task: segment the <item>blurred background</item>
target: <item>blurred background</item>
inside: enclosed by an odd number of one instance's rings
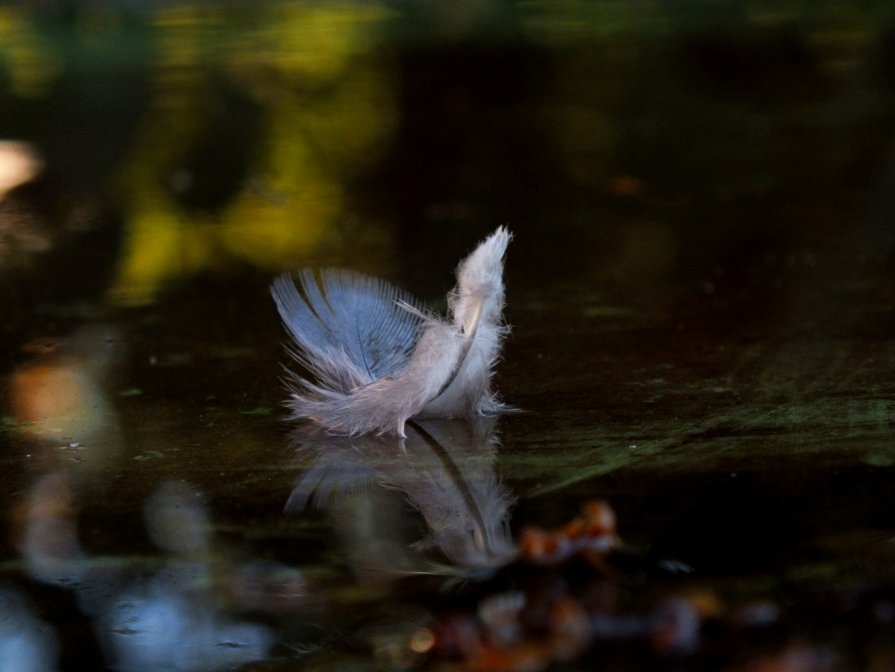
[[[345,267],[387,278],[441,309],[458,260],[499,224],[514,232],[507,260],[509,339],[496,381],[504,399],[525,411],[504,419],[487,449],[494,524],[558,524],[594,495],[611,499],[631,547],[696,568],[713,589],[778,597],[856,585],[891,586],[895,381],[895,4],[884,2],[721,0],[517,0],[289,2],[48,1],[0,4],[0,399],[0,466],[4,473],[1,605],[23,628],[0,632],[0,647],[27,631],[31,648],[13,670],[77,666],[83,640],[90,660],[118,661],[120,669],[160,669],[150,652],[191,630],[201,634],[176,669],[217,669],[267,657],[276,641],[316,641],[319,601],[357,604],[355,597],[317,586],[314,607],[304,600],[306,567],[331,578],[365,550],[376,535],[399,520],[366,521],[364,501],[336,517],[281,515],[300,472],[281,412],[284,335],[266,289],[275,274],[309,265]],[[116,641],[122,623],[183,623],[147,645]],[[209,657],[221,640],[233,643],[234,656]],[[250,625],[234,618],[245,609],[265,615]],[[117,579],[95,579],[112,557]],[[384,473],[374,456],[360,471]]]
[[[82,301],[95,306],[143,305],[197,277],[258,270],[269,274],[314,260],[346,262],[440,295],[447,273],[432,274],[437,253],[451,261],[496,224],[507,223],[520,237],[511,272],[537,282],[580,280],[627,286],[659,278],[725,285],[719,274],[764,273],[769,252],[780,266],[807,265],[839,234],[880,253],[890,242],[884,226],[891,169],[893,14],[886,3],[638,2],[481,2],[458,3],[161,3],[51,2],[1,7],[2,73],[0,129],[5,140],[2,262],[11,306]]]

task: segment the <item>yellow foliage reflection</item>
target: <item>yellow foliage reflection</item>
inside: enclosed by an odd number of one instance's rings
[[[0,7],[0,60],[5,66],[11,92],[15,95],[27,98],[34,98],[43,94],[61,69],[61,65],[27,21],[27,10],[14,7]]]
[[[394,87],[381,60],[370,57],[371,37],[387,16],[382,7],[353,5],[310,6],[285,4],[257,10],[248,26],[238,21],[238,32],[227,19],[232,9],[213,7],[179,7],[161,11],[156,18],[159,40],[150,106],[137,142],[124,170],[119,192],[128,222],[128,236],[112,298],[123,304],[149,302],[166,281],[238,258],[272,268],[289,267],[333,235],[332,229],[345,207],[345,181],[375,157],[391,136],[395,115]],[[262,120],[245,179],[227,203],[213,212],[190,210],[180,203],[171,185],[179,179],[190,180],[183,168],[203,136],[208,115],[213,113],[215,89],[222,81],[258,106]]]

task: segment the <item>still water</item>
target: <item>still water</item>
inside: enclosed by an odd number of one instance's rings
[[[887,3],[640,2],[494,2],[473,3],[131,3],[122,11],[101,3],[0,6],[0,302],[2,306],[0,670],[256,670],[478,669],[884,670],[895,661],[895,338],[895,9]],[[506,258],[508,338],[494,382],[502,398],[519,411],[477,421],[422,421],[398,437],[336,438],[284,421],[286,340],[267,287],[280,271],[334,265],[384,277],[442,312],[457,262],[499,224],[515,233]]]

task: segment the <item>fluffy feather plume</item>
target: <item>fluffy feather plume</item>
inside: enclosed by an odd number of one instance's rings
[[[315,383],[291,373],[290,382],[292,419],[309,419],[333,433],[348,435],[395,432],[404,437],[405,422],[412,417],[465,417],[496,412],[503,408],[491,390],[492,371],[508,328],[501,322],[504,303],[503,256],[512,235],[501,226],[457,266],[457,285],[448,296],[449,311],[446,319],[423,312],[415,298],[383,281],[344,271],[326,270],[317,275],[307,269],[300,273],[301,294],[287,274],[277,278],[270,289],[283,322],[294,340],[293,357],[317,378]]]

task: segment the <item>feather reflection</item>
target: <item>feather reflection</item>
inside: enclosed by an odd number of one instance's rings
[[[354,569],[359,579],[374,582],[400,573],[484,574],[511,561],[517,553],[509,532],[508,515],[513,497],[494,472],[497,441],[494,418],[479,418],[471,422],[451,420],[414,421],[407,424],[407,437],[381,436],[341,438],[302,428],[294,435],[301,452],[312,459],[289,499],[287,509],[302,509],[311,501],[315,507],[329,508],[346,545]],[[408,543],[409,532],[399,532],[406,519],[399,502],[389,491],[400,492],[422,516],[428,532],[416,543]]]

